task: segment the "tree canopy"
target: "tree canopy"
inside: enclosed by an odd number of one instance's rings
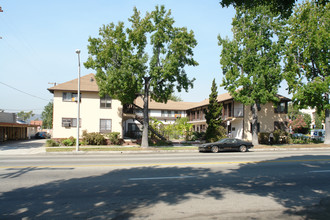
[[[33,112],[33,111],[26,112],[22,111],[21,110],[18,114],[17,112],[17,116],[24,121],[26,121],[35,115]]]
[[[166,102],[176,89],[179,93],[183,89],[186,91],[193,86],[194,79],[189,79],[184,67],[187,66],[195,66],[199,64],[193,59],[193,49],[197,44],[193,32],[184,27],[174,27],[175,20],[171,17],[171,10],[167,11],[164,6],[156,6],[155,10],[141,17],[140,13],[135,7],[132,16],[128,19],[130,26],[125,26],[124,22],[118,22],[118,24],[111,23],[100,28],[99,32],[100,38],[89,38],[88,50],[90,55],[88,59],[84,64],[86,68],[93,68],[96,72],[96,78],[100,91],[100,95],[108,94],[113,98],[120,100],[124,104],[131,104],[138,96],[142,97],[144,102],[143,111],[144,119],[143,128],[142,147],[148,147],[148,126],[149,121],[148,112],[148,99],[149,95],[153,100],[160,102]]]
[[[236,11],[236,15],[232,23],[232,30],[234,36],[232,40],[218,36],[219,44],[222,48],[220,63],[222,67],[222,71],[224,76],[222,84],[236,100],[246,105],[251,105],[253,118],[252,123],[252,134],[253,132],[252,142],[256,145],[258,144],[257,129],[258,118],[257,113],[257,104],[265,104],[270,101],[273,102],[278,102],[277,93],[282,79],[281,68],[280,64],[284,42],[284,38],[279,34],[284,24],[279,15],[271,11],[269,7],[262,5],[251,9],[247,9],[242,7],[237,7]]]
[[[260,6],[260,5],[269,6],[272,11],[276,13],[281,13],[282,17],[289,17],[292,12],[292,10],[297,0],[247,0],[220,0],[220,5],[223,7],[228,7],[232,4],[235,8],[238,7],[243,7],[251,9]]]
[[[325,111],[326,136],[325,143],[330,143],[330,106],[329,102],[330,88],[329,59],[330,60],[329,50],[330,40],[330,4],[320,4],[314,0],[310,2],[307,1],[295,8],[294,12],[288,22],[288,27],[287,35],[288,39],[286,43],[285,66],[284,72],[286,80],[288,84],[289,92],[293,94],[292,100],[294,104],[301,108],[311,107],[316,109],[319,114],[323,111]]]
[[[260,6],[260,5],[269,6],[271,10],[277,13],[281,13],[282,17],[286,18],[290,16],[292,12],[293,7],[294,7],[297,0],[245,0],[220,0],[220,5],[223,7],[228,7],[232,4],[235,8],[238,7],[244,7],[248,9],[251,9]],[[330,0],[314,0],[314,2],[318,5],[322,6],[326,5],[329,1]]]
[[[42,127],[48,129],[54,128],[53,127],[53,102],[49,102],[44,108],[44,109],[42,113],[42,118],[43,122]]]

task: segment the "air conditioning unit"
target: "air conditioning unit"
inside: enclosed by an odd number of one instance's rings
[[[69,122],[64,122],[63,125],[65,127],[71,127],[71,123]]]

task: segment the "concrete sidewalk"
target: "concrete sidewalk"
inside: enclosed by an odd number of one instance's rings
[[[7,141],[3,143],[0,143],[0,155],[21,155],[36,154],[45,153],[46,151],[45,147],[46,139],[35,139],[31,140],[11,141]]]

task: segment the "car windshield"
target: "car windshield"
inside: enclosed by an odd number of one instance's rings
[[[224,138],[226,139],[222,139],[216,142],[220,143],[224,143],[228,142],[229,139]]]

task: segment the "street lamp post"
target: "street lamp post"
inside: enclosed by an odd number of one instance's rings
[[[76,147],[76,151],[79,151],[79,135],[80,119],[80,52],[82,52],[78,49],[77,48],[76,52],[78,55],[78,92],[77,96],[78,100],[77,101],[78,105],[77,122],[77,132]]]

